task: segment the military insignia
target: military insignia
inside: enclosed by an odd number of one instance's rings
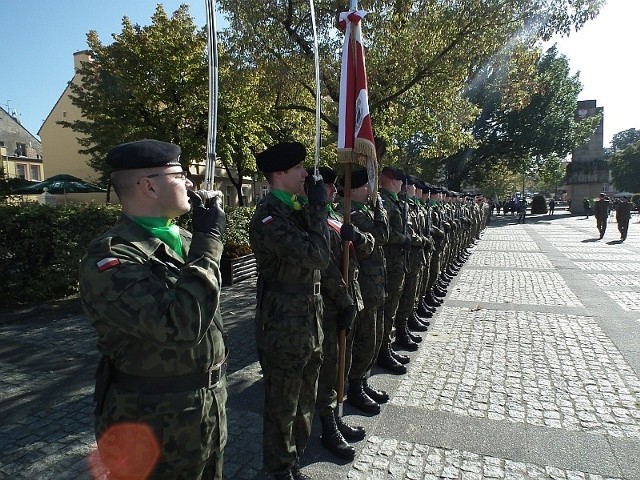
[[[98,268],[99,272],[103,272],[109,269],[117,266],[121,264],[120,263],[119,259],[113,257],[109,257],[103,259],[96,264]]]
[[[270,223],[274,220],[272,216],[270,215],[266,217],[262,220],[262,223],[266,225]]]

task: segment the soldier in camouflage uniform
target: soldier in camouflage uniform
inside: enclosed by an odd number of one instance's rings
[[[389,223],[389,240],[383,247],[386,260],[387,271],[386,286],[387,296],[384,307],[384,333],[377,360],[378,365],[394,374],[402,374],[406,373],[405,365],[409,360],[408,356],[400,354],[391,347],[391,335],[399,303],[405,280],[405,270],[408,260],[405,256],[406,249],[410,248],[411,238],[405,231],[403,216],[403,202],[398,196],[405,178],[405,174],[401,169],[387,166],[383,168],[380,174],[380,193]]]
[[[352,326],[358,311],[364,307],[358,282],[358,263],[355,254],[355,247],[370,253],[373,248],[373,237],[369,234],[363,234],[350,224],[343,224],[343,217],[335,210],[334,206],[337,190],[335,185],[337,174],[331,167],[319,167],[326,190],[329,233],[331,252],[331,261],[326,269],[322,271],[321,289],[324,306],[323,323],[324,338],[322,347],[323,360],[319,375],[316,405],[322,428],[321,442],[323,446],[340,458],[351,460],[355,457],[355,450],[346,440],[356,441],[365,438],[365,430],[361,427],[353,427],[345,423],[340,416],[336,415],[338,368],[339,363],[338,352],[339,335],[341,331],[350,332],[346,336],[345,364],[350,363],[353,334]],[[350,242],[350,249],[348,261],[348,276],[346,282],[343,276],[343,242]],[[313,174],[313,169],[307,169],[309,175]]]
[[[361,169],[352,171],[351,186],[351,198],[352,202],[351,223],[361,231],[370,233],[374,239],[374,250],[369,253],[361,249],[355,249],[360,266],[358,279],[363,297],[364,309],[359,312],[353,328],[354,340],[352,350],[352,361],[348,371],[349,385],[357,385],[358,395],[349,394],[348,399],[351,404],[368,413],[380,410],[379,404],[386,403],[390,396],[384,391],[376,389],[369,385],[368,378],[383,340],[384,332],[384,303],[386,295],[386,263],[383,248],[389,237],[389,227],[386,211],[379,196],[373,207],[370,201],[367,170]]]
[[[418,209],[415,199],[415,188],[416,178],[409,174],[404,189],[403,200],[407,202],[408,213],[407,218],[407,233],[409,237],[409,252],[407,265],[405,265],[405,278],[398,305],[395,318],[396,338],[396,344],[402,348],[415,352],[418,348],[418,343],[423,340],[420,336],[409,331],[408,322],[415,312],[417,293],[421,271],[426,263],[423,247],[427,244],[428,238],[422,234]]]
[[[306,156],[306,149],[301,143],[278,143],[257,156],[257,166],[263,172],[272,189],[257,208],[249,227],[250,241],[259,269],[256,316],[256,342],[264,377],[265,395],[263,431],[263,462],[265,470],[276,479],[297,480],[309,478],[300,471],[299,459],[307,443],[311,428],[319,370],[322,360],[322,329],[323,303],[320,291],[321,270],[326,269],[330,261],[325,190],[322,180],[307,179],[307,173],[302,164]],[[308,204],[304,195],[305,179],[307,183]]]
[[[112,479],[222,479],[223,451],[227,437],[225,406],[226,398],[225,372],[226,360],[222,321],[219,308],[220,279],[219,262],[223,246],[220,239],[225,225],[225,214],[215,201],[204,203],[209,197],[186,190],[192,186],[179,162],[180,147],[155,140],[143,140],[115,146],[105,158],[112,169],[111,180],[123,206],[123,214],[111,229],[91,242],[80,266],[80,294],[83,307],[97,332],[98,349],[103,356],[96,377],[96,436],[100,455]],[[193,235],[172,223],[173,218],[189,211],[189,196],[193,205]]]

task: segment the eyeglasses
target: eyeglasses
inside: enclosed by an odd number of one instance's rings
[[[177,177],[179,176],[181,180],[185,180],[187,177],[189,172],[185,171],[182,171],[178,172],[172,172],[153,174],[142,177],[136,184],[140,184],[142,178],[152,178],[164,176],[168,176],[173,175]]]

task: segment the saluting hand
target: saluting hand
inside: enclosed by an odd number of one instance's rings
[[[188,189],[187,193],[193,208],[193,214],[192,223],[193,231],[212,235],[220,240],[225,229],[226,223],[226,216],[220,204],[220,197],[213,192],[204,190],[194,191]]]

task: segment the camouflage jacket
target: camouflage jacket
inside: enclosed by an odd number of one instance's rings
[[[348,305],[355,304],[358,311],[363,309],[361,290],[358,282],[359,274],[359,265],[355,253],[355,249],[352,245],[349,250],[348,286],[343,277],[343,243],[340,236],[339,229],[343,222],[342,216],[335,211],[331,211],[328,216],[331,251],[331,261],[326,269],[321,272],[322,280],[322,295],[325,308],[337,313]],[[358,247],[371,253],[374,241],[372,235],[364,233],[366,241]]]
[[[386,261],[383,249],[389,238],[389,226],[386,211],[382,205],[373,210],[360,207],[352,202],[351,221],[361,232],[367,232],[372,235],[374,242],[372,251],[368,254],[363,250],[357,248],[357,253],[360,269],[358,280],[361,290],[364,299],[384,299],[386,295],[385,287],[386,279]]]
[[[383,247],[386,259],[387,272],[404,272],[404,246],[407,245],[409,235],[404,235],[404,225],[401,199],[396,200],[389,191],[382,189],[380,192],[384,208],[386,210],[389,223],[389,240]]]
[[[208,235],[180,230],[186,261],[160,240],[151,236],[128,216],[124,214],[109,231],[91,242],[80,266],[80,292],[82,304],[98,335],[98,350],[111,359],[117,369],[130,374],[142,376],[177,376],[203,372],[223,360],[225,353],[222,322],[219,306],[220,277],[219,262],[223,246],[221,242]]]
[[[320,281],[321,276],[320,272],[328,266],[331,254],[328,237],[327,213],[324,207],[307,205],[297,212],[270,193],[258,206],[249,226],[250,242],[256,259],[260,276],[264,285],[258,293],[257,321],[263,331],[272,328],[279,331],[282,338],[303,330],[308,334],[296,337],[303,342],[308,335],[321,336],[322,296],[302,292],[286,293],[269,288],[270,283],[305,285],[312,286]]]

